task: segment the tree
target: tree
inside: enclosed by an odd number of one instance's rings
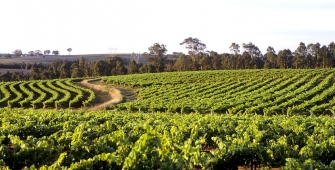
[[[28,54],[30,56],[34,56],[35,54],[35,52],[33,51],[29,51]]]
[[[154,67],[156,71],[156,72],[160,72],[164,71],[166,60],[167,58],[165,54],[166,54],[167,50],[166,45],[157,43],[154,43],[153,46],[148,47],[149,53],[144,53],[143,56],[149,61],[150,65]]]
[[[183,54],[181,54],[177,60],[174,65],[174,70],[179,71],[188,71],[195,70],[193,62],[191,58],[186,56]]]
[[[72,51],[72,48],[68,48],[67,50],[69,53],[70,56],[70,52]]]
[[[277,58],[277,62],[279,67],[282,69],[286,69],[291,67],[292,59],[292,54],[290,50],[289,49],[286,49],[279,51]]]
[[[191,37],[187,38],[181,43],[179,44],[181,45],[185,45],[185,48],[189,50],[188,53],[192,56],[193,56],[199,53],[200,52],[204,52],[205,48],[206,50],[206,46],[203,42],[202,44],[201,42],[198,38],[194,38]]]
[[[221,61],[222,63],[221,57],[217,52],[213,51],[210,52],[210,56],[212,59],[211,58],[212,62],[212,66],[214,70],[220,70],[221,68]]]
[[[7,58],[11,58],[11,54],[6,54],[2,57]]]
[[[136,64],[135,60],[132,59],[129,63],[128,68],[128,74],[130,74],[139,73],[139,69],[137,63]]]
[[[320,58],[318,54],[320,49],[320,44],[318,43],[315,44],[311,43],[307,45],[307,55],[309,55],[309,59],[310,57],[313,62],[314,66],[314,68],[319,68],[320,66]]]
[[[83,71],[81,70],[78,63],[73,63],[71,66],[71,78],[74,78],[83,77],[84,75]]]
[[[17,57],[21,56],[22,55],[22,51],[18,49],[17,49],[13,51],[13,54]]]
[[[44,50],[44,54],[47,55],[51,54],[50,53],[50,50]]]
[[[249,54],[252,58],[253,59],[257,57],[260,58],[262,57],[262,54],[258,47],[250,42],[250,43],[247,44],[243,43],[242,46],[247,53],[249,53]]]
[[[323,68],[329,68],[333,66],[333,59],[331,53],[331,52],[327,46],[324,45],[320,48],[319,53],[318,55],[321,61],[322,67]]]
[[[38,56],[43,52],[40,50],[35,50],[35,55]]]
[[[124,66],[120,61],[116,61],[116,64],[115,69],[114,67],[111,71],[111,75],[125,75],[127,72],[127,70]]]
[[[307,48],[303,42],[300,42],[299,47],[295,50],[293,60],[293,64],[294,68],[304,68],[305,66],[305,60],[307,57]]]
[[[240,53],[240,49],[239,51],[240,46],[238,44],[234,43],[232,43],[230,47],[229,47],[231,52],[236,55]]]
[[[81,71],[82,69],[84,76],[85,77],[91,76],[90,75],[90,61],[85,59],[82,57],[81,57],[79,61],[79,67]]]
[[[52,50],[52,54],[57,55],[59,55],[59,51],[58,50],[54,50],[53,52]]]
[[[269,46],[267,49],[267,53],[265,55],[266,59],[265,61],[264,68],[277,68],[277,56],[275,51],[273,47]]]

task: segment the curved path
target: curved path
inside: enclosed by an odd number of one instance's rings
[[[123,101],[123,96],[120,90],[115,88],[111,88],[107,86],[100,83],[101,78],[97,78],[99,79],[92,79],[84,80],[80,82],[80,85],[93,90],[96,94],[96,105],[93,106],[88,109],[89,111],[93,111],[103,109],[105,109],[111,106],[111,105],[119,103]]]

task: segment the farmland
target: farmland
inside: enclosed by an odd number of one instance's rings
[[[335,169],[335,164],[335,120],[328,117],[280,116],[236,115],[218,115],[214,116],[197,114],[189,114],[185,115],[156,113],[152,114],[128,114],[122,111],[102,111],[90,112],[65,110],[1,109],[0,164],[4,167],[15,169],[29,168],[54,169],[192,169],[234,169],[238,166],[261,167],[265,168],[281,167],[287,169],[297,169],[301,168],[314,169]]]
[[[186,72],[130,75],[124,76],[104,77],[103,80],[109,83],[137,88],[138,100],[121,104],[114,107],[122,110],[135,111],[144,111],[149,112],[153,111],[187,113],[193,112],[204,113],[218,113],[231,114],[242,113],[272,115],[282,114],[291,115],[311,115],[334,114],[335,98],[334,69],[323,69],[321,70],[243,70],[221,71]]]
[[[16,107],[21,107],[25,108],[29,107],[36,108],[77,108],[84,107],[90,104],[95,98],[95,93],[90,89],[85,88],[74,84],[72,79],[64,79],[60,80],[49,80],[33,81],[1,82],[0,85],[1,92],[0,107],[7,107],[11,108]]]
[[[126,94],[123,102],[99,111],[89,111],[88,109],[99,95],[91,89],[81,86],[77,83],[81,79],[64,79],[4,82],[0,82],[0,124],[0,168],[15,169],[29,168],[34,169],[216,169],[258,168],[269,169],[273,168],[288,169],[335,169],[335,121],[332,117],[335,109],[335,100],[334,69],[290,70],[252,70],[206,71],[142,74],[102,77],[102,82],[94,82],[100,85],[111,86],[121,89],[132,88],[137,96],[128,100]]]

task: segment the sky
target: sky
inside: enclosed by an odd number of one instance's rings
[[[20,49],[24,53],[37,50],[59,50],[61,54],[68,54],[66,48],[72,48],[71,54],[133,53],[139,53],[148,52],[148,48],[155,43],[166,44],[169,53],[176,52],[188,53],[185,47],[180,45],[183,40],[189,37],[197,38],[207,45],[207,50],[222,53],[230,52],[228,47],[234,42],[240,45],[251,42],[257,46],[264,54],[268,46],[272,46],[277,52],[284,49],[295,50],[301,41],[306,44],[318,42],[322,45],[326,45],[335,40],[335,0],[329,0],[191,0],[78,0],[0,0],[1,11],[0,18],[0,53],[10,53],[16,49]]]

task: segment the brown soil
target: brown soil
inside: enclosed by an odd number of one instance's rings
[[[93,90],[96,96],[93,106],[88,109],[88,110],[92,111],[104,109],[109,108],[111,105],[119,103],[125,100],[126,101],[133,100],[131,99],[135,94],[136,93],[131,90],[133,89],[120,88],[116,88],[108,85],[101,82],[101,79],[91,79],[87,80],[83,80],[77,84],[80,85],[84,87],[89,88]]]

